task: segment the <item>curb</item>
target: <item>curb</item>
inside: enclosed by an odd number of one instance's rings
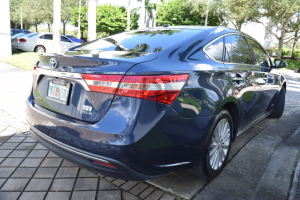
[[[294,175],[293,181],[291,185],[290,195],[289,196],[288,200],[300,200],[300,158],[298,158],[298,160]]]

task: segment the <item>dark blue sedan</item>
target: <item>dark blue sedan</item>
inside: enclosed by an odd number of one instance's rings
[[[72,41],[78,43],[83,43],[85,42],[81,39],[79,39],[72,35],[63,35],[68,38]]]
[[[27,102],[27,118],[32,132],[38,140],[52,151],[70,161],[90,170],[104,175],[127,180],[142,180],[164,175],[178,170],[187,169],[194,175],[210,179],[218,175],[226,164],[232,143],[241,134],[256,123],[266,117],[280,118],[283,112],[285,102],[286,80],[276,68],[286,67],[286,61],[277,59],[273,62],[265,51],[257,41],[244,33],[224,27],[203,27],[183,26],[181,27],[168,27],[129,31],[103,38],[75,47],[64,55],[50,54],[42,54],[34,69],[32,90]]]

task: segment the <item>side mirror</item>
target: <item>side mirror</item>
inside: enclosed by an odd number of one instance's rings
[[[279,59],[275,59],[274,61],[275,65],[275,68],[283,68],[287,66],[288,66],[287,62],[283,60]]]

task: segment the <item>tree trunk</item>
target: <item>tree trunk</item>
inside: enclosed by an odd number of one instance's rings
[[[65,35],[66,23],[68,22],[63,21],[63,35]]]
[[[82,34],[83,35],[80,29],[81,23],[80,25],[81,19],[81,0],[79,0],[79,5],[78,20],[78,28],[77,37],[78,39],[82,38]]]
[[[283,44],[283,39],[284,41],[283,37],[284,39],[283,33],[279,39],[278,46],[278,52],[276,56],[277,59],[281,59]]]
[[[145,0],[142,0],[141,14],[140,17],[141,15],[142,24],[141,28],[146,28],[145,24],[145,20],[146,16],[145,13],[146,12],[145,5]]]
[[[131,14],[130,9],[130,0],[128,1],[127,12],[127,29],[125,30],[129,31],[130,29],[130,12]]]
[[[88,11],[88,41],[91,41],[96,39],[96,10],[97,4],[96,0],[89,0]]]
[[[53,50],[52,48],[53,53],[58,53],[62,52],[61,39],[60,27],[61,19],[61,0],[53,0],[53,35]]]
[[[294,52],[296,44],[298,39],[294,39],[294,40],[291,51],[291,58],[295,58]],[[298,37],[298,31],[296,31],[294,36],[296,37],[294,38]]]
[[[35,24],[36,33],[37,31],[38,33],[38,28],[37,30],[38,24]]]

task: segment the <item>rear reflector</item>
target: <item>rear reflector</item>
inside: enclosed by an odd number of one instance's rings
[[[93,160],[94,163],[108,167],[114,168],[118,168],[117,167],[111,164],[102,162],[100,161]]]
[[[38,72],[38,68],[39,67],[35,66],[33,68],[33,79],[36,79],[37,77]]]
[[[187,80],[189,75],[185,74],[177,75],[168,75],[146,76],[126,76],[122,79],[123,75],[102,75],[86,74],[82,74],[82,77],[86,82],[90,90],[95,92],[99,92],[112,94],[116,94],[122,96],[134,97],[137,98],[146,99],[170,105],[176,98],[179,93]],[[121,78],[122,80],[120,84]]]
[[[18,42],[26,42],[26,39],[22,38],[20,38],[19,37]]]

